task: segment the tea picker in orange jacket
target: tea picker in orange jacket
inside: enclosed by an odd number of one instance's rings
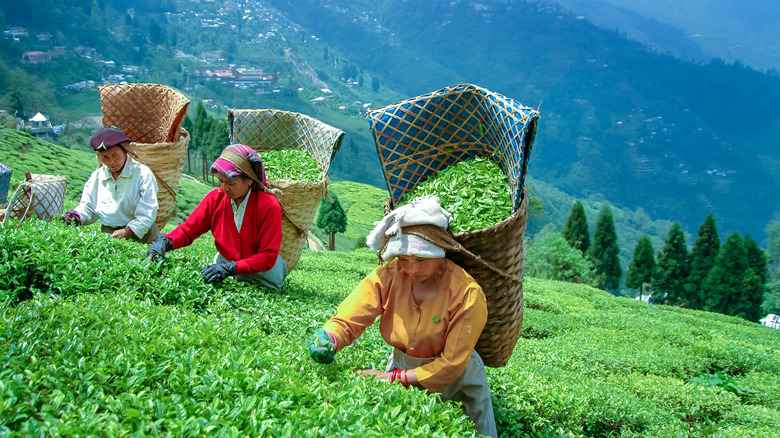
[[[388,263],[377,268],[363,280],[339,306],[336,315],[315,332],[309,343],[310,356],[317,362],[331,363],[335,353],[352,343],[379,317],[379,330],[384,340],[394,347],[385,370],[364,369],[360,374],[441,393],[442,399],[460,401],[467,416],[474,422],[477,433],[497,437],[492,405],[483,361],[474,348],[487,320],[486,298],[481,288],[465,270],[445,257],[445,250],[459,246],[447,230],[452,216],[439,205],[438,197],[422,197],[393,211],[375,225],[367,240],[368,247],[383,252],[382,259]]]
[[[209,192],[184,222],[165,236],[159,239],[148,248],[147,255],[153,259],[164,257],[167,251],[187,246],[204,233],[211,231],[218,251],[212,264],[201,271],[206,283],[218,283],[233,275],[239,280],[280,290],[288,271],[286,263],[279,254],[282,238],[282,209],[278,200],[269,190],[262,162],[257,153],[250,146],[235,144],[225,148],[218,159],[212,164],[211,173],[217,174],[221,186]]]
[[[98,155],[101,166],[93,172],[85,184],[79,205],[73,210],[64,213],[63,218],[67,224],[86,225],[100,220],[102,232],[110,233],[112,238],[130,238],[149,244],[159,237],[159,230],[155,224],[158,208],[157,194],[158,188],[155,176],[147,166],[132,159],[126,152],[131,141],[120,129],[114,126],[100,128],[91,138],[90,144]]]

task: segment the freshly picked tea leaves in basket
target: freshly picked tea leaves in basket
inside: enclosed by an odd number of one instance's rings
[[[316,160],[312,157],[310,153],[304,150],[291,149],[285,149],[261,152],[258,154],[262,160],[268,181],[279,180],[317,182],[322,179],[321,170]]]
[[[434,195],[439,197],[443,207],[454,216],[450,227],[453,233],[480,230],[491,227],[504,220],[512,214],[512,202],[507,178],[497,163],[486,157],[476,157],[461,161],[440,171],[418,185],[403,196],[402,205],[422,195]]]

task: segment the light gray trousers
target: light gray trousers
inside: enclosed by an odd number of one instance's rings
[[[461,402],[464,412],[474,424],[477,432],[483,435],[494,438],[498,436],[494,418],[494,414],[483,361],[477,352],[473,350],[466,369],[461,377],[441,391],[441,398],[446,401],[451,400]],[[422,366],[437,358],[417,358],[406,354],[394,348],[389,358],[386,372],[396,369],[410,369]]]

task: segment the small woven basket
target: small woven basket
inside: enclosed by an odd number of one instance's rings
[[[64,198],[67,182],[65,176],[31,174],[29,179],[20,183],[10,200],[3,220],[16,220],[21,221],[28,218],[38,218],[47,221],[62,215]]]
[[[320,202],[327,194],[327,185],[329,181],[328,169],[343,139],[344,132],[309,116],[294,112],[269,109],[228,109],[227,121],[229,129],[230,143],[237,143],[247,145],[259,152],[292,148],[309,152],[319,165],[322,175],[318,182],[279,180],[269,181],[270,188],[280,192],[279,199],[284,211],[282,226],[283,237],[280,252],[290,271],[296,266],[307,241],[307,236]]]
[[[186,130],[180,127],[186,114],[190,101],[176,89],[161,84],[136,84],[103,85],[99,89],[102,112],[102,121],[104,126],[117,125],[132,141],[128,152],[136,159],[150,168],[156,177],[158,185],[157,197],[159,206],[155,223],[161,231],[172,215],[180,179],[190,137]]]
[[[12,169],[6,166],[2,163],[0,163],[0,207],[3,207],[8,201],[7,195],[9,191],[10,183],[10,179],[12,175]]]
[[[466,249],[492,264],[514,279],[506,278],[463,255],[451,253],[447,256],[468,271],[482,287],[488,302],[488,319],[476,348],[487,366],[498,367],[506,365],[518,340],[523,318],[523,293],[522,286],[524,263],[523,235],[526,227],[528,198],[524,185],[527,164],[535,135],[539,112],[501,95],[471,84],[459,84],[368,112],[367,116],[390,192],[384,209],[389,212],[399,204],[403,195],[435,173],[462,160],[479,156],[491,157],[507,176],[512,191],[513,215],[490,228],[459,233],[454,236]]]

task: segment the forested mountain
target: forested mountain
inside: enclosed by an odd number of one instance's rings
[[[598,192],[619,205],[645,208],[652,217],[682,221],[687,229],[694,229],[709,209],[716,214],[723,229],[759,233],[780,208],[777,137],[780,132],[780,77],[716,60],[703,65],[689,63],[655,52],[612,31],[606,31],[547,2],[503,1],[480,1],[381,2],[361,0],[269,0],[295,20],[350,57],[355,62],[381,75],[382,82],[413,96],[458,81],[474,82],[533,106],[540,106],[542,114],[529,173],[581,198]]]
[[[682,58],[700,61],[716,57],[732,62],[737,61],[760,70],[780,70],[780,10],[776,0],[631,0],[553,0],[571,11],[607,29],[617,29],[630,38]]]
[[[475,83],[539,109],[542,113],[528,174],[579,198],[600,197],[620,207],[641,208],[653,218],[682,222],[687,231],[695,230],[709,210],[714,212],[724,235],[735,229],[762,237],[765,225],[780,212],[780,154],[776,146],[780,131],[780,77],[716,60],[705,64],[688,63],[653,51],[613,31],[600,28],[547,2],[512,0],[457,1],[277,0],[205,1],[35,0],[36,8],[27,8],[27,2],[3,2],[2,26],[29,26],[30,34],[49,33],[50,39],[0,40],[0,108],[50,108],[57,116],[80,104],[86,113],[98,111],[96,92],[63,92],[64,85],[87,78],[99,81],[128,66],[127,81],[169,83],[197,100],[203,100],[214,117],[224,118],[226,108],[277,108],[303,112],[347,131],[347,137],[332,166],[332,177],[382,185],[374,148],[364,116],[365,106],[378,107],[459,82]],[[240,88],[207,76],[220,69],[260,68],[277,76],[274,93]],[[49,50],[57,46],[69,47],[66,55],[47,65],[19,64],[25,50]],[[95,50],[90,59],[71,50],[81,45]],[[313,102],[324,95],[324,105]]]

